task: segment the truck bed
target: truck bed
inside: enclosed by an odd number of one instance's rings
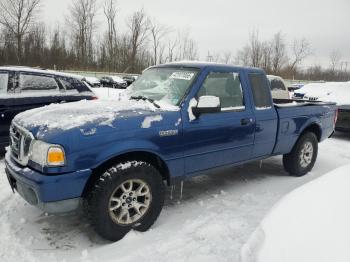
[[[336,104],[327,102],[304,101],[288,99],[274,99],[274,105],[277,112],[279,121],[276,143],[274,151],[274,154],[284,154],[288,152],[296,142],[300,135],[307,126],[312,126],[319,131],[319,135],[318,140],[321,141],[329,137],[333,133],[334,127],[335,110]],[[307,111],[304,107],[308,107]]]

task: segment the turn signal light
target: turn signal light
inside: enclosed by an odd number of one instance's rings
[[[65,163],[65,155],[63,149],[59,147],[51,147],[48,151],[47,160],[47,164],[50,166],[63,166]]]

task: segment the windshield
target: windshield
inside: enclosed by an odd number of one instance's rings
[[[151,68],[144,72],[129,88],[129,94],[134,97],[138,97],[140,96],[157,101],[160,101],[168,103],[172,105],[178,105],[186,93],[186,92],[191,85],[198,73],[198,70],[192,69],[168,68]]]

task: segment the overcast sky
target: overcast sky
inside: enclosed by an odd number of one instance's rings
[[[249,0],[245,1],[239,0],[204,0],[200,1],[180,0],[173,1],[159,0],[118,0],[119,13],[118,24],[120,30],[125,30],[125,19],[133,12],[143,7],[149,16],[155,18],[160,22],[170,26],[175,29],[189,28],[193,39],[198,43],[201,59],[205,59],[208,53],[230,51],[234,54],[248,42],[249,32],[255,29],[259,30],[261,40],[270,39],[277,31],[282,31],[289,44],[295,38],[305,37],[312,45],[313,54],[306,60],[305,65],[319,64],[323,66],[328,66],[330,53],[334,50],[340,50],[343,61],[350,61],[350,0]],[[73,0],[43,0],[43,20],[52,26],[64,23],[64,18],[69,12],[69,6]],[[105,22],[100,8],[98,20],[101,33],[105,30]],[[101,7],[104,0],[98,0]]]

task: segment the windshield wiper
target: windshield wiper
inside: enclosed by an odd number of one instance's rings
[[[149,97],[138,95],[140,96],[131,96],[130,99],[137,100],[149,101],[150,102],[157,108],[160,108],[160,106],[156,103],[154,99],[148,98]]]

